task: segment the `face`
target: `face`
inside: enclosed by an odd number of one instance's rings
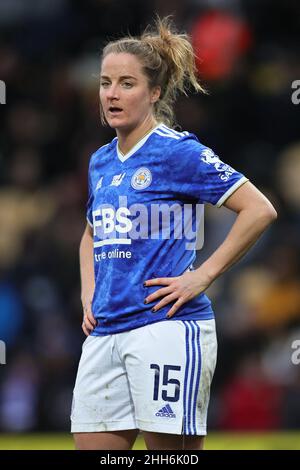
[[[153,114],[153,104],[159,99],[159,86],[150,91],[147,79],[143,72],[141,63],[137,57],[128,53],[110,53],[104,59],[102,63],[100,82],[100,100],[105,117],[110,127],[117,129],[129,131],[133,130],[145,121],[145,119]]]

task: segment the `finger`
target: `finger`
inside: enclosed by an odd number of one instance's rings
[[[155,285],[168,285],[176,278],[172,277],[168,277],[164,278],[158,278],[147,280],[143,283],[144,287],[154,286]]]
[[[87,329],[92,330],[94,329],[94,325],[92,324],[87,316],[88,315],[84,315],[84,319],[83,320],[85,325]]]
[[[183,305],[185,302],[181,297],[172,307],[167,313],[166,317],[169,318],[171,317],[177,312],[181,305]]]
[[[88,335],[93,331],[93,329],[88,327],[83,320],[83,323],[85,330],[86,331]]]
[[[85,324],[84,323],[83,321],[82,324],[82,329],[85,335],[88,336],[90,335],[88,334],[90,334],[86,328]]]
[[[169,287],[162,288],[156,291],[156,292],[145,298],[144,303],[147,304],[154,301],[158,298],[166,295],[173,291],[171,286],[167,286]]]
[[[151,311],[156,312],[161,308],[173,301],[177,299],[178,298],[178,294],[174,293],[171,294],[165,297],[156,305],[151,309],[153,310]]]
[[[82,304],[83,306],[83,310],[85,315],[87,315],[91,323],[95,324],[95,327],[97,323],[96,321],[93,313],[91,309],[92,303],[93,302],[86,302]]]

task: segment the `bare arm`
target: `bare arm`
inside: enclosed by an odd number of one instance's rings
[[[81,284],[81,298],[84,314],[82,326],[84,333],[88,336],[96,324],[93,314],[91,309],[95,286],[93,251],[93,231],[89,224],[87,224],[81,240],[79,251]]]
[[[226,238],[216,251],[198,268],[207,273],[210,283],[228,269],[244,255],[257,240],[272,221],[276,220],[277,214],[274,208],[267,198],[251,183],[247,182],[228,198],[224,206],[238,214],[236,220]]]

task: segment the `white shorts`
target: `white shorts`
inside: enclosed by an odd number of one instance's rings
[[[196,321],[162,321],[129,331],[107,336],[90,336],[84,341],[74,391],[71,418],[72,423],[71,432],[94,432],[138,429],[145,431],[175,434],[196,435],[205,435],[207,415],[211,383],[215,368],[217,352],[217,344],[215,328],[215,319]]]

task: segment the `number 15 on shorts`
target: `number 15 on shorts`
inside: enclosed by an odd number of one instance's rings
[[[157,364],[150,364],[150,369],[154,370],[153,391],[153,400],[156,401],[160,399],[164,401],[173,402],[177,402],[180,397],[180,382],[178,379],[174,378],[174,374],[176,371],[180,372],[181,368],[180,366],[166,364],[161,367]]]

